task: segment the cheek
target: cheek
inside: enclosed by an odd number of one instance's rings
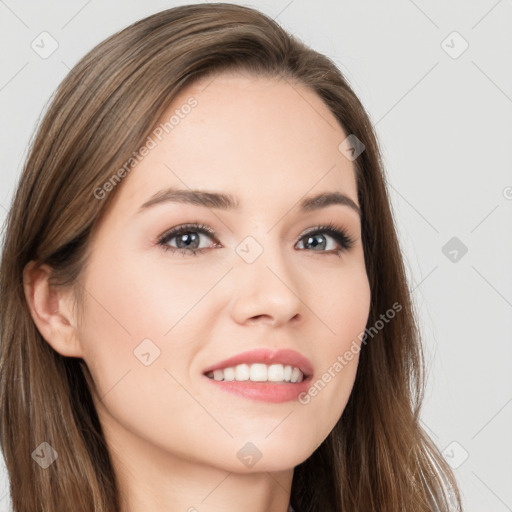
[[[316,359],[319,370],[307,392],[299,398],[299,403],[310,409],[309,415],[324,417],[325,421],[318,425],[318,437],[327,435],[339,419],[349,398],[355,379],[361,346],[361,338],[365,330],[369,314],[371,295],[369,283],[364,266],[360,265],[344,270],[337,280],[332,279],[326,293],[315,293],[318,310],[318,317],[322,320],[324,335],[317,339],[318,347]]]
[[[323,348],[322,353],[331,358],[340,351],[344,351],[359,334],[364,331],[368,319],[371,299],[370,287],[364,263],[362,259],[354,260],[352,264],[341,267],[338,272],[333,272],[329,269],[323,274],[317,273],[308,293],[309,297],[306,303],[311,304],[318,320],[323,324],[322,331]]]
[[[164,281],[151,266],[144,267],[117,259],[117,265],[93,265],[85,285],[87,290],[84,314],[84,325],[79,334],[84,350],[84,358],[93,379],[93,395],[105,428],[114,438],[124,435],[117,425],[122,425],[126,431],[142,438],[149,438],[165,447],[169,437],[177,440],[174,446],[188,446],[187,430],[179,426],[183,424],[190,425],[201,410],[187,391],[187,376],[197,348],[193,341],[202,339],[194,322],[194,312],[191,308],[197,300],[194,286],[169,288],[169,283],[177,282],[171,279]],[[183,423],[170,421],[175,415],[178,410]],[[176,288],[182,289],[179,295]]]
[[[129,372],[134,375],[141,370],[145,370],[145,374],[138,376],[141,382],[154,379],[154,366],[162,365],[166,338],[165,333],[173,326],[175,316],[183,308],[179,300],[172,304],[162,298],[165,293],[165,285],[149,265],[142,266],[136,261],[127,259],[118,254],[109,257],[96,255],[96,259],[90,265],[84,285],[87,291],[85,299],[84,325],[79,334],[84,348],[84,358],[91,371],[99,393],[107,393],[117,381]]]
[[[79,334],[84,350],[84,358],[91,372],[99,395],[110,393],[114,386],[119,386],[126,390],[123,396],[127,406],[138,400],[139,404],[147,402],[147,396],[156,403],[162,394],[154,390],[165,390],[166,395],[179,402],[183,389],[171,378],[170,373],[179,381],[188,380],[195,354],[201,349],[211,329],[212,303],[205,294],[223,276],[224,268],[212,272],[186,269],[182,266],[158,259],[156,264],[150,265],[145,261],[134,256],[134,251],[126,251],[131,257],[123,257],[124,251],[119,250],[114,254],[96,253],[85,279],[85,296],[84,327]],[[140,383],[131,390],[131,381]]]
[[[87,299],[87,327],[94,343],[107,343],[124,351],[147,338],[164,343],[170,338],[174,331],[180,328],[194,310],[211,284],[203,279],[201,272],[185,272],[179,264],[173,268],[156,263],[152,265],[146,260],[134,257],[132,250],[130,258],[124,258],[119,254],[114,255],[107,261],[102,262],[99,257],[92,265],[85,285],[89,293]]]

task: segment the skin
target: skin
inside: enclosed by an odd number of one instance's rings
[[[311,360],[317,380],[365,329],[370,305],[370,291],[364,261],[360,219],[357,212],[345,205],[332,205],[318,211],[300,212],[296,205],[303,196],[325,191],[342,191],[358,205],[354,166],[337,148],[346,135],[323,101],[306,87],[273,78],[224,73],[212,80],[195,83],[174,99],[165,120],[193,94],[199,104],[125,177],[92,239],[91,257],[80,279],[86,290],[83,319],[80,323],[72,306],[72,290],[49,288],[47,265],[27,271],[26,295],[35,321],[44,338],[62,355],[83,358],[92,375],[91,390],[111,451],[123,498],[123,512],[162,511],[287,512],[294,467],[307,459],[338,422],[352,389],[358,362],[358,354],[306,406],[295,401],[274,404],[242,398],[219,390],[202,376],[203,369],[216,362],[252,348],[292,348]],[[176,203],[158,204],[137,215],[138,208],[156,192],[168,186],[230,193],[240,199],[241,211],[234,212]],[[216,230],[214,238],[201,234],[202,255],[173,253],[156,244],[157,238],[169,228],[197,221]],[[354,239],[354,246],[338,255],[331,252],[340,245],[327,233],[327,248],[306,248],[305,231],[331,221]],[[264,250],[250,265],[234,251],[246,236],[252,236]],[[143,339],[150,339],[160,350],[159,357],[146,367],[133,354]],[[261,452],[261,460],[247,468],[236,454],[249,441]],[[167,244],[177,245],[177,237]]]

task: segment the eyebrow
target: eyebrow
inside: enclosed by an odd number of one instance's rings
[[[225,210],[240,210],[240,203],[238,199],[230,194],[215,192],[211,192],[200,190],[180,189],[171,187],[164,190],[161,190],[151,196],[147,201],[142,204],[137,213],[144,211],[153,206],[159,204],[176,202],[177,203],[191,204],[211,208]],[[300,210],[306,212],[313,211],[325,208],[331,205],[341,205],[349,207],[361,216],[361,212],[359,207],[350,197],[343,193],[339,192],[323,192],[303,199],[299,204]]]

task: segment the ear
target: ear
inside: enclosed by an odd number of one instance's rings
[[[64,356],[73,357],[83,357],[82,349],[78,341],[78,334],[72,306],[72,290],[67,288],[50,286],[49,279],[52,273],[52,268],[48,264],[37,265],[35,261],[30,261],[25,267],[23,272],[24,292],[33,320],[42,336],[57,352]]]

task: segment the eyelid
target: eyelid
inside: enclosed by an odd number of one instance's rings
[[[301,240],[306,236],[321,233],[326,233],[333,238],[342,246],[342,250],[347,250],[353,247],[356,243],[357,239],[353,237],[349,234],[347,229],[337,225],[330,221],[329,223],[316,226],[307,230],[301,234],[298,238],[297,243]],[[322,251],[328,253],[330,251]]]
[[[204,232],[209,235],[215,238],[216,237],[216,233],[214,229],[210,227],[199,222],[192,222],[175,226],[167,230],[163,233],[157,237],[157,243],[160,243],[167,239],[171,235],[176,236],[181,233],[193,230],[199,232]]]

